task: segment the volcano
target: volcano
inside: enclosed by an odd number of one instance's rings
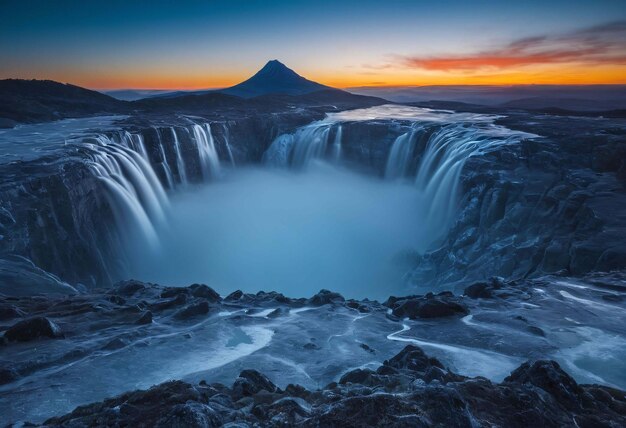
[[[262,95],[275,94],[300,95],[322,90],[333,89],[329,87],[307,79],[301,76],[277,60],[269,60],[267,64],[254,75],[247,80],[234,86],[220,90],[219,92],[244,98],[250,98]]]

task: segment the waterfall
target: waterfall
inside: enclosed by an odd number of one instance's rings
[[[342,137],[342,127],[343,126],[339,125],[337,130],[333,144],[333,147],[332,158],[335,163],[339,163],[340,159],[341,161],[342,149],[341,143]]]
[[[206,131],[201,125],[195,124],[193,126],[194,139],[197,146],[203,178],[207,180],[218,177],[220,172],[220,164],[216,149],[215,148],[214,139],[211,130],[210,124],[206,123]]]
[[[186,170],[186,166],[182,154],[179,140],[178,139],[175,128],[171,127],[171,131],[173,138],[176,157],[176,161],[179,178],[180,183],[184,186],[188,185]]]
[[[342,131],[341,126],[338,127],[330,154],[328,153],[329,139],[332,123],[320,121],[297,129],[295,133],[291,134],[282,134],[275,138],[270,147],[264,155],[264,163],[278,166],[290,166],[294,168],[305,168],[312,159],[322,159],[330,155],[330,158],[338,161],[341,155],[341,147]]]
[[[305,167],[313,159],[322,158],[326,152],[330,128],[329,124],[324,124],[314,123],[314,124],[301,128],[297,131],[294,137],[291,164],[293,167],[300,168]]]
[[[229,129],[226,123],[224,123],[223,126],[223,132],[225,144],[231,164],[234,168],[236,166],[234,157],[231,149],[230,142],[230,138]]]
[[[163,170],[169,189],[174,189],[174,182],[172,173],[168,163],[159,129],[158,128],[154,128],[157,135],[159,146],[159,150],[162,159],[161,166]]]
[[[141,134],[132,134],[127,131],[120,131],[120,133],[118,136],[120,144],[134,151],[139,153],[145,160],[149,162],[148,154]]]
[[[169,203],[167,196],[159,180],[151,166],[139,153],[130,148],[118,143],[106,136],[95,137],[97,144],[86,145],[91,149],[91,168],[95,175],[104,185],[107,190],[106,194],[112,209],[117,224],[124,233],[123,238],[127,238],[130,233],[138,232],[145,241],[152,248],[157,248],[159,241],[155,227],[165,224]]]
[[[422,129],[420,127],[413,126],[411,130],[397,137],[394,142],[390,150],[385,169],[385,178],[390,179],[401,179],[407,176],[409,172],[410,163],[415,151],[415,147],[418,131]]]
[[[511,133],[502,133],[499,128],[491,127],[485,128],[470,124],[451,124],[442,127],[439,131],[433,133],[428,141],[416,175],[415,186],[423,193],[428,205],[428,212],[426,220],[436,230],[445,231],[456,214],[461,172],[466,161],[473,155],[487,152],[497,147],[520,139],[521,134]]]

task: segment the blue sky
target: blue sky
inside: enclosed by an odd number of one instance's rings
[[[412,83],[419,84],[430,80],[455,81],[471,74],[466,72],[419,70],[402,59],[469,55],[495,50],[521,39],[540,36],[558,37],[606,23],[626,20],[626,1],[527,1],[523,2],[465,1],[311,1],[56,1],[0,1],[0,77],[49,78],[99,88],[130,87],[216,87],[234,83],[248,76],[270,59],[279,59],[305,76],[335,85]],[[614,68],[601,71],[598,75],[616,74]],[[486,70],[474,70],[477,77]]]

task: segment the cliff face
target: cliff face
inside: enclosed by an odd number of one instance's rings
[[[459,210],[447,236],[424,254],[416,257],[410,279],[415,286],[448,286],[491,276],[526,277],[563,271],[573,274],[616,269],[626,266],[626,250],[623,245],[626,223],[623,213],[626,144],[618,121],[606,119],[567,118],[550,116],[541,118],[525,113],[515,113],[500,122],[510,128],[540,134],[539,138],[528,138],[467,159],[461,172]],[[123,278],[126,267],[112,208],[92,168],[99,142],[93,139],[91,144],[74,145],[60,157],[52,155],[29,161],[0,165],[3,172],[0,192],[2,205],[0,250],[3,256],[15,255],[27,257],[37,266],[74,285],[78,283],[91,287]],[[314,108],[260,114],[215,112],[210,117],[192,119],[160,115],[137,115],[124,120],[119,124],[142,142],[145,158],[165,193],[176,192],[183,179],[189,183],[198,183],[208,178],[203,175],[203,161],[192,121],[200,125],[206,135],[208,123],[217,161],[227,165],[259,164],[278,135],[288,135],[325,115]],[[413,125],[407,121],[368,120],[347,122],[330,127],[325,137],[332,143],[341,132],[341,160],[347,167],[383,177],[394,142],[398,137],[410,131]],[[406,176],[415,176],[430,138],[441,129],[440,125],[429,126],[429,130],[415,141],[415,147],[406,165]],[[120,132],[103,136],[120,141]],[[324,156],[334,157],[330,143]]]

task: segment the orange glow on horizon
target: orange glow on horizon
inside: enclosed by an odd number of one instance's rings
[[[475,85],[493,85],[498,86],[540,84],[570,85],[609,84],[626,84],[626,64],[596,65],[560,65],[523,66],[516,70],[492,70],[465,72],[457,72],[434,70],[418,70],[407,68],[376,70],[358,70],[318,71],[294,70],[307,78],[332,87],[343,88],[363,86],[382,86]],[[187,90],[216,89],[232,86],[249,78],[257,70],[240,70],[229,72],[203,74],[196,72],[182,75],[177,73],[168,74],[169,70],[158,73],[134,70],[131,72],[107,73],[84,71],[58,70],[56,73],[20,76],[29,79],[49,79],[97,90],[133,89],[152,90]]]

